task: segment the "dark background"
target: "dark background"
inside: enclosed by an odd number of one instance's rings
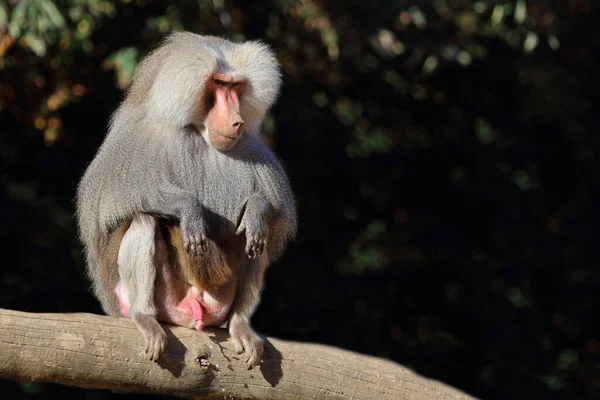
[[[0,0],[0,241],[4,256],[0,286],[0,307],[37,312],[101,312],[86,279],[73,215],[75,186],[103,138],[109,115],[115,110],[137,62],[169,31],[182,29],[240,40],[261,38],[275,49],[285,74],[282,95],[265,122],[264,139],[282,159],[290,175],[300,213],[299,237],[283,258],[269,270],[263,300],[253,320],[259,332],[286,339],[324,343],[393,360],[485,399],[600,399],[600,336],[596,328],[599,306],[598,242],[600,178],[600,118],[597,114],[600,20],[593,1],[419,1],[335,0],[225,2],[211,1]],[[136,396],[42,384],[21,384],[4,381],[0,389],[9,398],[131,398]]]

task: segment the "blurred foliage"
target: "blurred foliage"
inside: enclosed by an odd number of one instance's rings
[[[599,280],[597,242],[600,157],[600,123],[593,112],[600,92],[598,73],[600,26],[592,1],[403,1],[361,0],[242,2],[215,0],[184,1],[120,0],[0,0],[0,208],[2,245],[11,258],[5,264],[0,289],[0,307],[46,312],[100,311],[86,282],[73,216],[73,200],[76,183],[101,142],[110,113],[116,108],[137,64],[169,31],[182,29],[240,40],[262,38],[275,49],[286,76],[282,96],[265,122],[264,140],[280,155],[289,171],[298,200],[301,224],[298,242],[267,275],[268,286],[254,321],[260,332],[290,339],[321,342],[392,359],[483,398],[598,398],[600,394],[600,337],[597,329]],[[2,382],[8,397],[51,398],[84,392],[59,386]],[[124,396],[105,392],[93,392],[96,398]]]

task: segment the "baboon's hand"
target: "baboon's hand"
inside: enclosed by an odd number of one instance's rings
[[[161,355],[166,351],[168,339],[167,336],[163,329],[154,317],[146,314],[137,314],[132,317],[133,322],[144,337],[145,341],[145,353],[151,361],[157,361]]]
[[[208,228],[204,219],[200,213],[189,213],[182,216],[181,223],[181,227],[185,250],[192,255],[198,255],[207,251]]]
[[[254,258],[259,255],[264,251],[267,242],[268,234],[268,224],[258,216],[253,216],[246,212],[243,217],[236,231],[236,234],[242,234],[245,230],[246,240],[246,244],[245,251],[249,258]]]
[[[234,349],[237,354],[243,354],[242,360],[246,363],[249,370],[260,364],[261,359],[263,352],[263,342],[259,335],[246,323],[242,321],[232,322],[229,329],[232,341],[234,345]]]

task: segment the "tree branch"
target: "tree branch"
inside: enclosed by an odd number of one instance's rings
[[[319,399],[323,398],[395,400],[402,399],[466,399],[470,397],[446,385],[422,377],[392,362],[322,345],[292,342],[268,338],[261,366],[249,371],[235,353],[226,331],[222,329],[207,329],[205,333],[163,324],[169,337],[168,355],[155,364],[144,357],[142,336],[128,319],[86,314],[47,314],[29,313],[0,309],[0,378],[22,381],[42,381],[87,388],[165,394],[188,398],[285,399]]]

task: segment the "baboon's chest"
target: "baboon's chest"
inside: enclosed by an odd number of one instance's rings
[[[234,231],[243,210],[245,202],[251,194],[258,192],[259,182],[252,166],[241,161],[222,156],[213,158],[210,171],[202,177],[202,184],[199,194],[200,201],[204,208],[211,223],[211,229],[217,229],[220,235],[227,235]]]

